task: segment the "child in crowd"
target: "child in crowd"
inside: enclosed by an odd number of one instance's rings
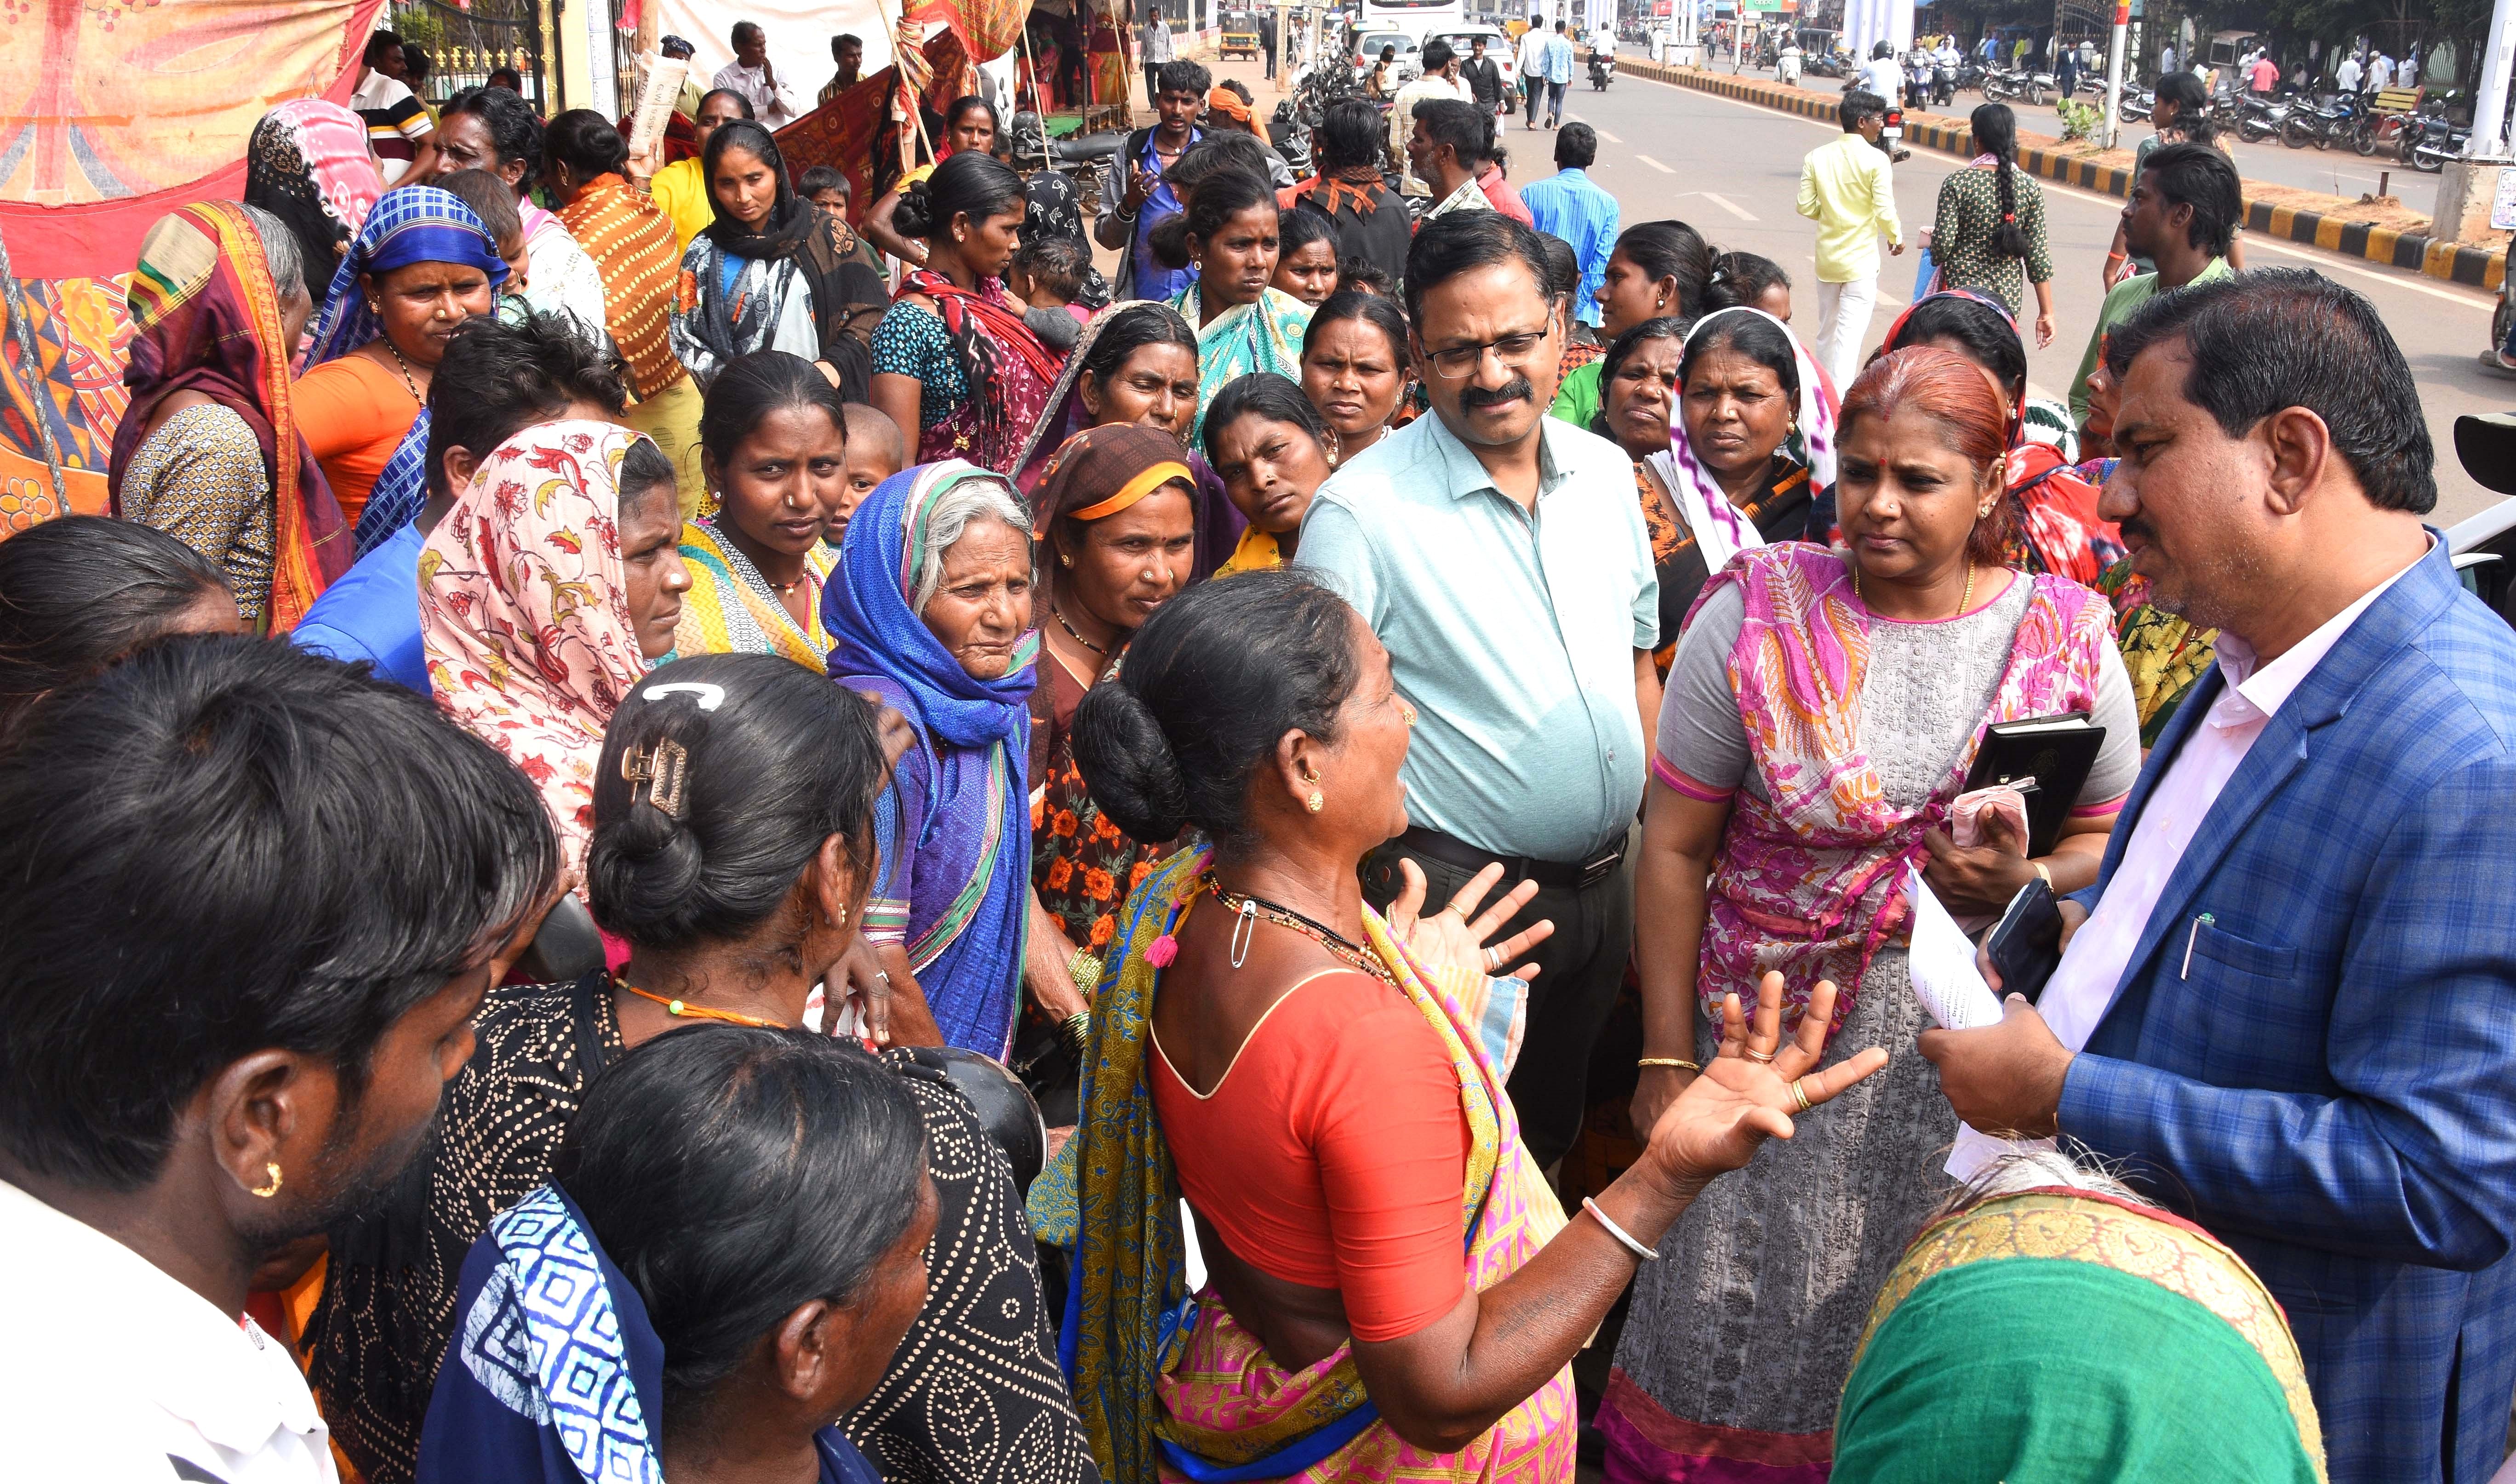
[[[852,186],[847,177],[837,169],[827,166],[815,166],[803,172],[797,183],[798,193],[840,220],[846,220],[852,203]]]
[[[523,296],[527,286],[527,239],[512,186],[492,172],[476,168],[456,171],[432,183],[462,199],[480,218],[510,270],[500,298],[502,306],[513,306],[505,312],[509,320],[524,311]]]
[[[1006,268],[1005,278],[1008,294],[1026,306],[1025,322],[1045,347],[1062,356],[1073,350],[1089,311],[1076,305],[1090,263],[1082,244],[1067,238],[1043,236],[1019,248]]]
[[[1757,309],[1787,324],[1791,317],[1792,282],[1782,268],[1770,259],[1746,252],[1730,252],[1717,257],[1707,284],[1703,306],[1705,310],[1742,307]]]
[[[853,512],[881,482],[899,473],[906,464],[906,445],[901,430],[886,414],[868,404],[845,403],[846,482],[838,509],[826,528],[824,542],[833,547],[841,546]]]

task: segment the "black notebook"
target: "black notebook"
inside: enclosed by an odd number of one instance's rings
[[[1964,783],[1965,792],[2005,783],[2033,784],[2023,789],[2030,826],[2029,855],[2039,858],[2052,852],[2072,807],[2085,784],[2101,749],[2107,729],[2092,722],[2087,713],[2077,713],[1996,723],[1989,727]]]

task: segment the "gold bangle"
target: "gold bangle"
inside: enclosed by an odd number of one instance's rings
[[[1067,966],[1069,977],[1079,995],[1089,1001],[1105,969],[1103,959],[1087,950],[1079,950],[1069,958]]]
[[[1066,1018],[1059,1027],[1078,1056],[1084,1053],[1088,1045],[1090,1018],[1088,1011],[1078,1011]]]
[[[2059,893],[2048,867],[2042,861],[2030,861],[2032,868],[2049,891]]]
[[[1702,1069],[1698,1062],[1685,1058],[1673,1057],[1647,1057],[1638,1058],[1638,1068],[1664,1067],[1681,1069],[1700,1073]]]

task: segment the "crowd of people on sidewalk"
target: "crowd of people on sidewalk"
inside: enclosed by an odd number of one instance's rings
[[[382,47],[363,112],[292,102],[252,131],[243,196],[168,211],[128,268],[132,339],[107,516],[63,515],[0,544],[0,1231],[28,1276],[0,1307],[29,1359],[0,1395],[0,1473],[32,1479],[1150,1484],[1166,1479],[1708,1480],[2483,1480],[2503,1463],[2516,1378],[2516,922],[2502,894],[2516,794],[2516,634],[2457,582],[2413,376],[2367,299],[2310,270],[2241,270],[2235,171],[2204,139],[2146,150],[2068,406],[2030,394],[2026,347],[2058,337],[2041,204],[2000,104],[1976,111],[1979,156],[1939,190],[1926,284],[1866,354],[1882,240],[1905,250],[1875,95],[1854,90],[1798,188],[1818,230],[1816,333],[1794,330],[1789,277],[1674,219],[1629,222],[1589,175],[1599,136],[1560,117],[1572,52],[1561,25],[1522,43],[1527,128],[1555,126],[1553,178],[1503,182],[1491,63],[1435,41],[1397,113],[1341,101],[1298,180],[1198,62],[1160,62],[1092,218],[1059,171],[1007,162],[994,106],[966,97],[936,118],[937,152],[853,217],[844,177],[791,167],[774,130],[803,104],[746,21],[673,162],[631,156],[621,123],[467,88],[414,131]],[[2516,491],[2516,433],[2476,430],[2475,477]]]

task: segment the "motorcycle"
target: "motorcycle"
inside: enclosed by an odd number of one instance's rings
[[[1027,111],[1015,114],[1010,128],[1017,161],[1047,160],[1055,170],[1068,177],[1081,200],[1100,200],[1104,176],[1126,141],[1125,131],[1111,131],[1080,138],[1046,139],[1038,114]]]
[[[1954,86],[1957,91],[1971,91],[1980,92],[1984,89],[1989,70],[1980,60],[1968,59],[1959,64],[1955,72]]]
[[[1593,51],[1588,58],[1588,77],[1594,91],[1605,91],[1613,79],[1614,68],[1614,57],[1611,54]]]
[[[1297,180],[1312,174],[1312,131],[1299,115],[1293,99],[1288,98],[1279,103],[1272,116],[1269,129],[1269,139]]]
[[[1950,65],[1943,63],[1934,65],[1932,73],[1931,97],[1934,106],[1945,108],[1951,104],[1957,85],[1957,69]]]
[[[2304,100],[2292,106],[2283,122],[2281,133],[2282,142],[2289,148],[2303,148],[2310,142],[2320,149],[2329,148],[2333,144],[2348,140],[2361,121],[2361,111],[2356,104],[2355,95],[2345,94],[2320,105]]]
[[[1988,102],[2021,101],[2034,106],[2041,106],[2046,101],[2046,96],[2055,86],[2054,79],[2048,74],[2029,72],[2017,69],[1996,69],[1987,74],[1984,84],[1984,96]]]
[[[2249,94],[2240,99],[2237,131],[2241,140],[2249,143],[2259,143],[2282,135],[2290,110],[2288,104],[2265,96]]]
[[[2118,103],[2118,111],[2123,119],[2133,122],[2147,122],[2153,117],[2155,103],[2155,92],[2150,90],[2124,92]]]
[[[1778,55],[1775,63],[1777,79],[1786,86],[1795,86],[1799,84],[1802,72],[1803,53],[1796,45],[1785,46]]]
[[[2423,105],[2420,112],[2403,120],[2397,147],[2400,159],[2421,172],[2439,172],[2447,160],[2461,157],[2471,133],[2468,127],[2454,126],[2446,116],[2444,99]]]
[[[1805,71],[1812,76],[1835,79],[1842,79],[1849,75],[1849,63],[1838,54],[1827,52],[1805,62]]]

